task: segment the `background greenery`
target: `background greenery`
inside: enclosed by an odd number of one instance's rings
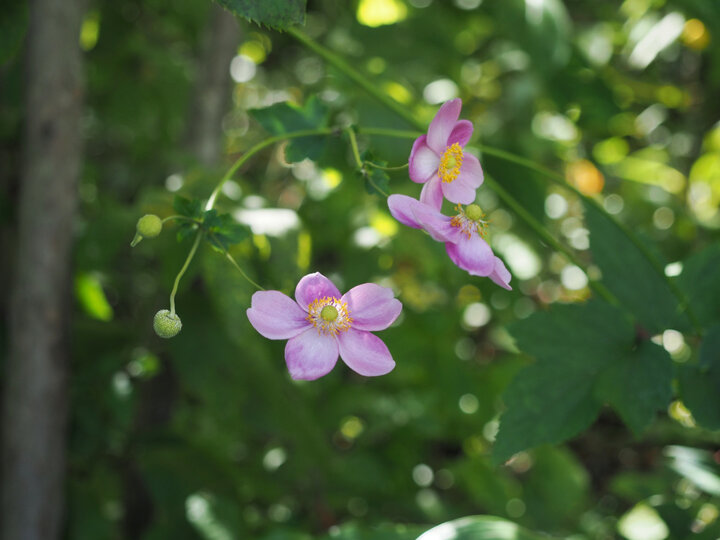
[[[695,332],[665,281],[603,214],[542,175],[488,154],[480,155],[484,168],[611,290],[637,319],[625,325],[621,309],[592,302],[584,273],[548,245],[485,185],[478,198],[491,220],[490,241],[514,274],[511,293],[456,269],[446,257],[443,246],[391,219],[383,197],[366,191],[343,135],[270,148],[254,157],[226,187],[216,206],[252,227],[254,234],[232,248],[233,255],[263,287],[291,292],[301,276],[319,270],[344,290],[370,280],[395,288],[405,307],[399,323],[381,334],[398,363],[391,375],[364,379],[340,364],[329,376],[308,384],[291,382],[283,362],[283,343],[261,339],[244,316],[253,289],[226,260],[204,245],[181,285],[177,300],[184,330],[173,340],[163,341],[152,333],[152,316],[162,308],[192,241],[176,241],[174,225],[130,251],[135,221],[144,214],[172,215],[175,194],[206,199],[232,160],[268,135],[268,112],[249,113],[283,101],[309,105],[330,126],[359,125],[361,146],[391,165],[406,164],[412,140],[362,135],[362,127],[413,128],[289,35],[241,20],[242,36],[233,65],[233,104],[224,121],[226,160],[215,169],[192,163],[182,144],[200,40],[209,2],[92,2],[79,39],[87,61],[86,157],[80,189],[82,211],[76,227],[68,538],[413,538],[433,525],[467,515],[488,514],[512,520],[529,530],[573,538],[718,538],[719,470],[720,380],[718,245],[720,186],[720,5],[702,0],[544,1],[411,0],[310,1],[304,32],[350,62],[423,124],[430,120],[441,102],[459,95],[480,143],[507,150],[558,172],[633,232],[684,292],[701,322]],[[8,35],[3,44],[2,135],[8,178],[17,167],[22,112],[21,36]],[[468,538],[533,538],[532,533],[476,522],[496,536],[468,532]],[[417,196],[419,188],[402,171],[389,173],[389,191]],[[0,200],[4,222],[13,221],[12,188]],[[505,437],[492,455],[501,413],[507,409]],[[626,354],[648,359],[641,367],[624,360]]]

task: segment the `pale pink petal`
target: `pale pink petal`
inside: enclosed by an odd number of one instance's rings
[[[475,188],[479,188],[484,180],[484,174],[480,163],[477,157],[468,152],[463,152],[463,160],[458,177],[458,179]]]
[[[448,145],[448,140],[458,120],[462,105],[461,99],[457,98],[443,104],[438,111],[432,121],[429,127],[427,137],[427,143],[438,155],[442,155]]]
[[[421,191],[420,200],[421,203],[428,205],[439,211],[441,209],[443,200],[443,195],[440,178],[436,175],[426,183],[424,185]]]
[[[269,339],[286,339],[294,337],[310,326],[310,323],[306,320],[307,312],[300,308],[296,302],[279,291],[258,291],[253,294],[250,307],[246,313],[251,324],[261,335]]]
[[[460,268],[468,272],[472,275],[483,276],[488,276],[494,271],[495,259],[494,255],[488,244],[476,234],[472,234],[470,238],[463,236],[461,240],[456,243],[446,243],[446,251],[453,262]]]
[[[454,242],[459,240],[459,229],[452,226],[450,217],[444,215],[428,205],[420,204],[412,207],[412,210],[417,220],[430,235],[433,239],[443,242]]]
[[[476,188],[468,183],[462,176],[458,176],[453,182],[442,182],[441,186],[444,197],[449,201],[458,204],[470,204],[474,202],[476,197]]]
[[[489,275],[490,279],[498,285],[508,290],[512,290],[509,284],[512,277],[510,273],[505,266],[503,262],[499,257],[495,257],[495,262],[493,272]]]
[[[294,337],[287,342],[285,349],[285,360],[292,378],[296,380],[314,380],[329,373],[337,362],[338,354],[338,343],[333,336],[319,334],[315,327],[310,329]]]
[[[472,136],[473,130],[473,124],[468,120],[459,120],[455,125],[448,139],[447,143],[448,147],[457,142],[462,148],[467,144]]]
[[[440,157],[426,144],[426,136],[424,135],[414,141],[409,160],[409,175],[412,180],[417,183],[426,183],[433,175],[437,175],[438,168],[440,163]]]
[[[420,229],[422,226],[413,215],[412,206],[420,204],[419,201],[410,197],[405,195],[394,194],[389,196],[387,201],[390,212],[393,217],[403,224],[413,228]]]
[[[347,305],[352,322],[352,327],[359,330],[374,331],[383,330],[390,326],[399,315],[402,309],[402,305],[399,300],[395,299],[392,289],[371,283],[366,283],[352,288],[341,298]]]
[[[295,296],[297,302],[303,309],[307,310],[310,303],[317,298],[330,297],[340,298],[341,294],[336,287],[328,278],[317,272],[305,276],[299,281],[296,287]]]
[[[352,329],[337,335],[337,339],[341,358],[353,371],[365,376],[377,376],[389,373],[394,368],[395,363],[387,347],[382,340],[369,332]]]

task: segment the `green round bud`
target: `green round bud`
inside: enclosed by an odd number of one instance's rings
[[[138,234],[145,238],[152,238],[156,237],[161,233],[162,227],[162,221],[157,215],[149,214],[140,218],[137,223],[136,229]]]
[[[182,325],[180,318],[177,314],[171,314],[169,310],[165,309],[157,312],[153,321],[153,328],[158,336],[164,338],[171,338],[175,336],[180,332]]]
[[[329,322],[334,321],[338,316],[338,312],[335,307],[331,305],[327,305],[321,310],[320,315],[322,319]]]
[[[480,206],[475,204],[471,204],[466,207],[465,213],[468,219],[473,221],[477,221],[482,219],[484,215]]]

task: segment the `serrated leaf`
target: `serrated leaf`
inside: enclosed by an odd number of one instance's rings
[[[687,317],[679,312],[677,300],[666,277],[658,271],[645,254],[637,247],[611,218],[593,205],[585,202],[585,216],[590,235],[590,247],[594,261],[602,272],[602,280],[605,285],[648,331],[657,333],[669,328],[685,329],[689,326]]]
[[[193,223],[182,223],[178,228],[176,238],[178,242],[182,242],[187,239],[194,235],[195,232],[197,231],[198,225]]]
[[[690,411],[697,422],[704,427],[711,429],[720,429],[720,324],[714,326],[707,330],[700,346],[700,363],[695,365],[682,365],[679,373],[680,393],[682,401]]]
[[[708,324],[714,321],[720,321],[720,279],[718,279],[718,269],[720,269],[720,243],[716,243],[684,261],[683,270],[678,279],[679,286],[686,292],[691,307],[693,311],[703,324]]]
[[[650,342],[643,342],[635,351],[627,354],[612,364],[603,373],[598,381],[597,394],[599,399],[609,402],[632,431],[637,435],[652,421],[656,412],[666,408],[672,396],[671,386],[673,375],[672,361],[666,350]]]
[[[173,207],[176,212],[181,215],[197,219],[201,218],[203,214],[202,209],[202,202],[198,199],[189,199],[180,195],[176,195],[173,201]]]
[[[672,368],[667,352],[646,341],[636,348],[634,327],[620,309],[603,302],[592,301],[581,305],[556,305],[546,312],[539,312],[509,328],[517,342],[519,349],[535,357],[537,361],[519,373],[505,392],[507,411],[503,414],[493,453],[496,462],[502,462],[517,452],[544,443],[558,443],[577,434],[594,420],[603,404],[607,402],[616,410],[633,431],[639,432],[651,421],[655,412],[665,407],[670,399]]]
[[[446,538],[454,540],[538,540],[547,539],[547,536],[535,533],[521,527],[515,523],[498,517],[485,515],[465,517],[441,524],[427,531],[418,537],[417,540],[432,540],[442,538]]]
[[[287,102],[278,103],[263,109],[255,109],[248,112],[272,135],[280,135],[297,131],[327,127],[328,113],[326,107],[313,95],[306,102],[303,107]],[[316,160],[321,156],[325,146],[326,136],[309,136],[289,141],[285,149],[285,156],[288,162],[297,162],[307,158]]]
[[[237,223],[230,214],[218,214],[216,210],[212,209],[207,211],[203,215],[203,227],[208,233],[207,238],[211,245],[219,251],[225,251],[232,245],[241,242],[252,235],[248,226]]]
[[[234,14],[245,18],[256,23],[265,25],[278,30],[283,30],[295,25],[304,25],[306,8],[306,0],[217,0],[220,4]]]

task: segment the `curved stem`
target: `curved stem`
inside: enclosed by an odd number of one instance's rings
[[[356,135],[352,128],[347,128],[346,131],[350,140],[351,147],[356,164],[364,178],[372,185],[375,190],[387,198],[390,195],[387,193],[376,184],[371,175],[369,175],[365,169],[365,164],[370,163],[361,159],[359,152]]]
[[[250,278],[244,270],[243,270],[224,246],[219,242],[214,234],[211,234],[211,237],[215,242],[214,246],[220,248],[225,256],[241,274],[245,279],[259,290],[264,291],[265,289]]]
[[[172,215],[162,219],[162,223],[165,224],[166,222],[174,220],[181,221],[191,222],[199,225],[203,223],[201,221],[187,216],[179,215]]]
[[[203,235],[203,231],[198,231],[191,249],[184,263],[176,277],[174,283],[170,296],[170,312],[171,316],[175,316],[175,296],[181,279],[193,258],[202,239]]]
[[[404,107],[385,93],[380,90],[361,73],[347,63],[343,58],[321,45],[299,30],[295,28],[288,28],[287,33],[296,39],[304,46],[311,50],[320,56],[329,64],[335,67],[372,96],[409,123],[419,129],[423,129],[426,127],[417,118]]]
[[[579,261],[571,249],[560,242],[548,231],[546,227],[533,216],[508,192],[495,180],[486,174],[485,179],[486,184],[490,186],[507,205],[544,241],[558,251],[562,253],[576,266],[582,269],[588,277],[588,284],[594,291],[610,303],[616,306],[620,306],[620,303],[616,296],[607,289],[600,281],[594,280],[589,277],[586,265]]]
[[[401,170],[405,169],[409,167],[409,164],[405,164],[400,166],[388,167],[378,165],[370,161],[365,161],[364,164],[369,166],[375,168],[386,171],[392,171]]]
[[[291,139],[317,135],[328,135],[338,132],[331,128],[318,128],[316,129],[302,130],[270,137],[264,140],[252,147],[244,154],[236,160],[221,179],[211,194],[205,206],[205,210],[212,209],[219,194],[223,186],[237,171],[246,162],[253,156],[263,149],[276,143]]]

